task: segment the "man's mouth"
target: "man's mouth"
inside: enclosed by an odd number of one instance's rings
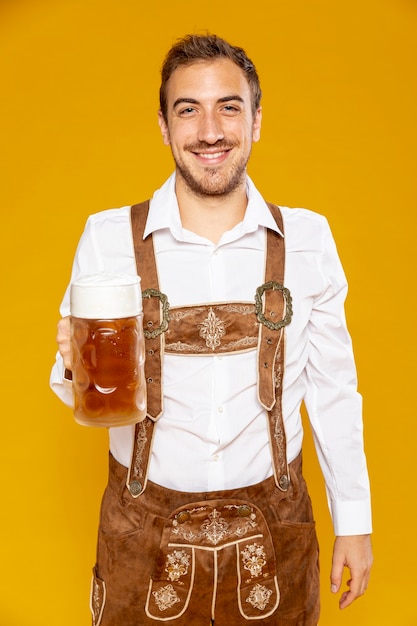
[[[224,151],[212,152],[214,153],[197,152],[193,153],[200,157],[205,159],[212,160],[219,158],[220,158],[228,152],[230,151],[228,150],[222,150]]]

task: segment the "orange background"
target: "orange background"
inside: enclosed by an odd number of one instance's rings
[[[321,543],[323,611],[320,626],[416,625],[415,581],[416,533],[416,413],[413,395],[416,353],[415,306],[416,148],[416,50],[417,5],[415,0],[292,0],[265,0],[261,4],[229,3],[218,0],[203,3],[145,2],[132,0],[0,0],[0,86],[2,307],[1,378],[2,400],[0,626],[82,626],[90,623],[88,600],[91,567],[94,561],[98,510],[107,470],[107,431],[81,427],[48,388],[49,371],[55,356],[55,332],[59,303],[67,283],[75,247],[89,213],[146,199],[172,171],[170,152],[162,144],[157,125],[159,70],[164,54],[176,38],[190,31],[210,30],[245,48],[256,64],[262,80],[264,116],[262,139],[255,147],[249,171],[267,200],[292,206],[305,206],[328,216],[351,287],[347,307],[364,401],[366,446],[373,489],[375,564],[370,589],[355,605],[342,613],[328,590],[332,534],[322,482],[307,434],[306,464]]]

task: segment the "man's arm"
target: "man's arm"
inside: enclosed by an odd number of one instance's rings
[[[366,591],[370,576],[370,572],[373,560],[371,541],[370,535],[353,535],[349,536],[337,536],[334,545],[331,575],[331,589],[332,593],[338,593],[341,588],[344,567],[348,568],[350,572],[350,578],[347,582],[348,590],[343,592],[340,599],[339,604],[340,609],[346,608]]]
[[[315,299],[309,322],[310,351],[306,371],[308,384],[305,399],[320,463],[326,482],[328,500],[336,536],[331,569],[331,591],[336,594],[341,590],[344,567],[348,568],[350,576],[347,582],[348,590],[342,593],[339,604],[340,608],[344,609],[365,592],[368,584],[372,560],[371,540],[369,534],[372,530],[369,485],[363,444],[362,403],[357,388],[356,371],[350,337],[346,326],[344,303],[347,291],[347,283],[330,230],[326,223],[322,237],[318,265],[323,281],[322,289]]]

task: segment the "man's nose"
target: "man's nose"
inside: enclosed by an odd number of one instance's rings
[[[206,113],[201,119],[200,121],[198,137],[199,141],[204,141],[209,144],[214,144],[218,141],[224,138],[224,134],[221,122],[215,114]]]

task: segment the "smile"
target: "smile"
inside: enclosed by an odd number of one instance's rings
[[[220,157],[224,155],[228,151],[220,151],[222,152],[210,153],[197,153],[199,157],[207,159],[215,159]]]
[[[215,165],[219,165],[226,161],[230,152],[231,152],[231,148],[223,148],[222,150],[218,150],[215,152],[201,152],[193,151],[194,156],[199,160],[201,164],[211,165],[211,164]]]

